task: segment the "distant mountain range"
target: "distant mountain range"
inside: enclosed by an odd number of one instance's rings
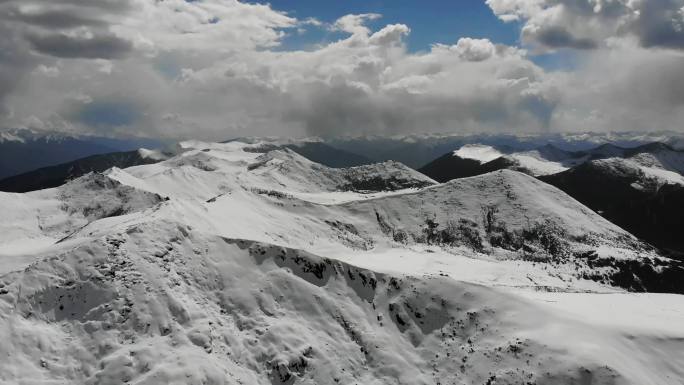
[[[90,156],[73,161],[53,166],[46,167],[0,180],[0,191],[11,192],[26,192],[61,186],[68,181],[92,172],[102,172],[113,167],[124,168],[145,164],[155,163],[166,158],[163,153],[144,149],[133,151],[117,152]]]
[[[504,169],[524,172],[557,187],[614,223],[656,246],[674,254],[684,253],[684,242],[673,229],[683,228],[684,208],[684,152],[669,144],[656,142],[629,147],[608,143],[586,147],[600,138],[557,136],[554,140],[565,145],[564,149],[553,143],[539,144],[539,138],[488,135],[474,136],[415,136],[396,138],[373,137],[319,140],[240,138],[245,143],[259,143],[260,151],[289,149],[310,160],[332,168],[352,167],[371,164],[378,159],[404,160],[413,165],[419,164],[436,151],[442,151],[441,155],[419,168],[420,172],[439,182],[480,175]],[[0,191],[24,192],[56,187],[90,172],[102,172],[113,167],[122,168],[158,162],[168,157],[158,152],[136,150],[108,152],[44,167],[0,180]],[[98,138],[74,138],[66,136],[37,135],[27,131],[10,133],[5,131],[0,142],[0,148],[9,150],[0,153],[0,160],[14,154],[12,162],[23,167],[89,151],[104,151],[113,146],[132,146],[133,142],[119,142]],[[652,137],[643,137],[622,137],[622,143],[635,143]],[[47,148],[37,161],[30,155]],[[667,142],[677,145],[677,140],[670,138]],[[484,143],[468,142],[480,138]],[[584,148],[578,151],[566,148]]]
[[[27,192],[60,186],[68,181],[93,172],[102,172],[112,167],[123,168],[158,162],[167,158],[172,153],[158,150],[139,149],[134,151],[112,152],[84,157],[79,159],[41,168],[4,178],[0,178],[0,191],[9,192]],[[312,161],[334,168],[340,168],[360,166],[372,164],[371,160],[359,155],[338,149],[321,142],[310,141],[294,142],[277,142],[273,141],[262,144],[260,150],[264,151],[280,149],[289,149]],[[81,146],[83,143],[69,139],[70,144]],[[22,151],[28,151],[25,147]],[[18,158],[23,158],[24,154]],[[65,143],[63,139],[61,143]]]
[[[71,161],[92,155],[134,150],[142,147],[157,148],[162,146],[161,142],[156,140],[136,138],[132,139],[118,139],[90,136],[81,136],[59,133],[40,132],[24,129],[0,130],[0,179],[38,169],[44,167],[51,166]]]
[[[684,149],[684,138],[682,134],[672,132],[636,133],[625,132],[623,133],[585,133],[577,134],[569,133],[518,135],[502,134],[425,134],[403,135],[389,137],[383,136],[363,136],[320,139],[325,143],[333,147],[363,156],[373,161],[395,160],[417,169],[425,166],[432,161],[445,154],[468,144],[488,145],[500,149],[508,149],[521,152],[537,150],[545,145],[549,144],[558,149],[569,153],[590,150],[607,143],[626,148],[631,148],[655,142],[665,143],[676,149]]]

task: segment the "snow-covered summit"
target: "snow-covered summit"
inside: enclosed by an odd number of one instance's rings
[[[532,150],[518,151],[511,149],[503,151],[491,146],[478,144],[469,144],[461,147],[453,153],[456,156],[465,159],[472,159],[484,164],[491,162],[497,159],[502,158],[519,170],[523,170],[534,176],[554,174],[568,169],[588,159],[587,155],[580,153],[575,153],[563,150],[550,144]]]
[[[486,163],[491,161],[504,155],[498,150],[491,146],[485,145],[473,144],[471,145],[465,145],[458,149],[459,150],[454,151],[454,155],[466,159],[471,159],[479,161],[481,163]]]

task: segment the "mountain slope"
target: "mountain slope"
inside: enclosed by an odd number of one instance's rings
[[[137,212],[152,207],[163,200],[159,195],[136,189],[100,174],[90,173],[57,188],[43,190],[24,194],[0,193],[0,209],[3,213],[4,218],[0,225],[0,254],[19,254],[37,248],[41,248],[60,241],[87,225],[100,219],[118,216],[129,213]]]
[[[92,172],[101,172],[113,167],[124,168],[144,164],[155,163],[164,159],[164,155],[151,150],[142,149],[134,151],[110,153],[90,156],[73,161],[32,171],[0,180],[0,191],[11,192],[27,192],[60,186],[70,180]]]
[[[618,331],[574,321],[514,295],[438,277],[393,277],[290,249],[252,242],[207,236],[176,222],[154,222],[132,225],[19,272],[4,276],[0,298],[0,334],[7,343],[1,344],[0,378],[5,381],[92,383],[111,384],[126,382],[157,384],[219,383],[228,384],[440,383],[458,382],[467,384],[532,382],[558,385],[570,383],[667,384],[683,374],[676,366],[663,363],[681,358],[680,344],[676,343],[651,351],[660,341],[655,337],[625,337]],[[614,356],[614,351],[632,351],[628,356]],[[597,347],[588,352],[586,344]]]
[[[684,253],[684,244],[674,229],[681,229],[684,215],[680,201],[681,191],[684,187],[684,177],[681,172],[684,165],[684,152],[675,150],[668,145],[660,143],[653,143],[631,148],[625,148],[609,144],[605,144],[585,152],[567,152],[552,146],[545,146],[533,151],[505,154],[489,146],[475,145],[464,146],[455,152],[447,154],[419,170],[442,183],[453,179],[480,175],[499,169],[514,169],[538,176],[542,180],[560,189],[616,224],[648,242],[675,255]]]

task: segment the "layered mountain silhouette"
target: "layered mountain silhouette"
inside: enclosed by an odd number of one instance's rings
[[[93,155],[132,151],[141,147],[156,148],[160,146],[161,142],[156,140],[139,138],[127,139],[116,139],[93,136],[81,136],[61,133],[39,132],[23,129],[0,130],[0,179],[24,173],[41,168],[69,162]]]
[[[109,153],[89,156],[81,159],[39,169],[0,180],[0,191],[11,192],[27,192],[60,186],[68,181],[92,172],[102,172],[113,167],[123,168],[158,162],[166,157],[162,155],[149,150],[142,149],[134,151]]]

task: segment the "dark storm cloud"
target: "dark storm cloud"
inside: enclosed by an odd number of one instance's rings
[[[41,64],[52,65],[52,57],[61,58],[111,59],[125,57],[132,49],[131,43],[111,33],[110,28],[116,20],[129,14],[133,8],[132,0],[0,0],[0,113],[4,118],[14,112],[7,107],[8,98],[24,80],[30,79],[32,72]],[[40,56],[35,53],[48,56]]]
[[[0,25],[0,35],[4,36],[0,41],[0,118],[5,116],[8,112],[5,105],[5,100],[12,92],[17,85],[28,73],[27,69],[34,65],[34,59],[27,54],[26,50],[19,48],[24,42],[14,38],[13,33]]]
[[[44,35],[32,34],[27,35],[27,39],[35,50],[40,53],[61,58],[65,58],[116,59],[125,57],[133,48],[131,43],[112,34],[104,33],[99,33],[93,36],[84,37],[72,36],[63,33],[59,34]]]
[[[102,27],[106,25],[104,21],[100,20],[85,12],[79,12],[72,9],[47,9],[28,13],[26,12],[13,11],[8,14],[8,19],[14,21],[51,29],[65,29],[86,26],[93,26]]]
[[[487,3],[498,16],[506,21],[517,20],[523,21],[522,35],[526,42],[549,48],[570,48],[583,49],[598,48],[605,39],[616,37],[635,37],[642,47],[684,48],[684,0],[620,0],[608,1],[586,0],[487,0]]]
[[[289,113],[287,118],[303,122],[309,135],[328,137],[344,134],[361,134],[365,133],[386,134],[445,131],[455,128],[466,129],[475,127],[479,131],[513,130],[523,128],[534,131],[547,129],[556,103],[539,95],[522,95],[509,89],[503,88],[497,94],[475,89],[468,96],[456,95],[421,95],[400,91],[383,95],[369,94],[361,89],[346,84],[331,86],[321,84],[314,90],[307,90],[312,94],[302,107]]]
[[[127,0],[114,1],[110,0],[56,0],[52,1],[34,0],[0,1],[0,21],[11,28],[13,37],[23,37],[34,50],[42,54],[63,58],[119,58],[124,56],[133,48],[131,43],[113,34],[110,30],[112,24],[132,10],[132,3]]]
[[[75,118],[79,121],[89,126],[96,127],[109,127],[128,126],[133,124],[139,120],[142,114],[139,108],[135,103],[127,101],[95,101],[82,106],[74,113]]]
[[[574,36],[568,31],[562,27],[552,26],[543,29],[540,31],[536,32],[534,38],[539,42],[548,47],[561,48],[589,49],[593,49],[597,47],[597,42],[588,38],[579,38]]]
[[[640,17],[633,27],[640,39],[642,45],[646,47],[662,47],[684,49],[684,1],[674,0],[650,0],[644,2],[640,12]]]

